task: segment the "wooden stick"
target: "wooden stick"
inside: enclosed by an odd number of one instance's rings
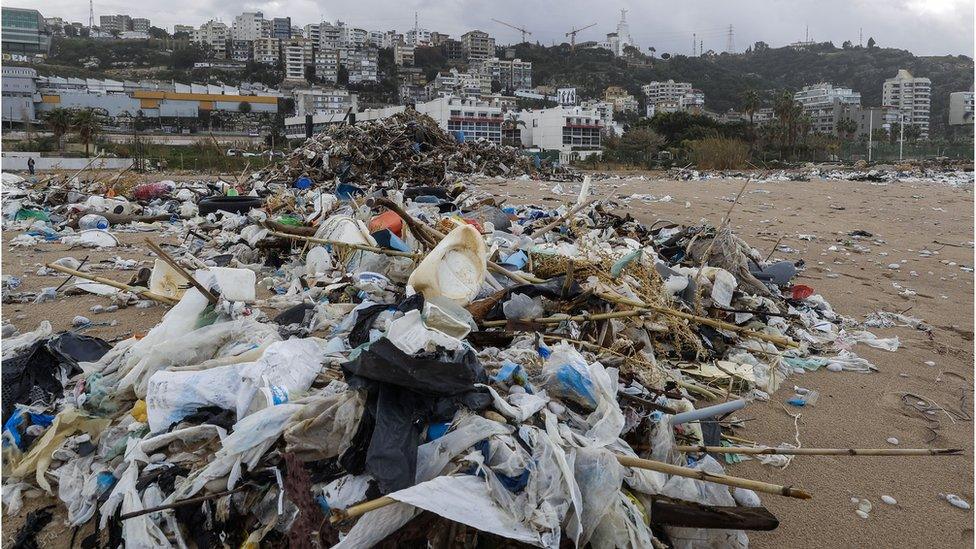
[[[767,531],[774,530],[779,524],[778,519],[764,507],[724,506],[715,506],[680,500],[654,494],[652,498],[650,517],[653,524],[698,528],[713,528]]]
[[[748,479],[719,474],[715,474],[662,462],[627,456],[616,455],[617,459],[624,466],[655,471],[677,476],[736,487],[749,489],[759,492],[767,493],[800,499],[808,499],[812,497],[809,493],[800,489]]]
[[[133,293],[155,301],[169,305],[177,304],[178,300],[135,287],[109,279],[93,275],[65,267],[53,263],[49,263],[44,266],[52,269],[81,278],[114,287],[115,288]]]
[[[580,211],[597,201],[598,199],[592,198],[574,207],[555,220],[537,230],[531,232],[528,236],[535,238],[543,236],[564,222],[572,218]]]
[[[167,504],[128,513],[120,515],[120,520],[126,520],[147,514],[160,511],[171,509],[203,502],[239,492],[250,486],[243,485],[231,490],[225,491],[186,499]]]
[[[423,257],[425,254],[386,249],[368,245],[356,244],[334,241],[276,231],[272,231],[268,234],[275,236],[308,242],[349,248],[397,257],[407,257],[415,259]]]
[[[146,244],[165,262],[186,279],[199,291],[206,297],[211,304],[216,305],[218,302],[218,298],[191,275],[171,257],[156,244],[146,237],[145,239]]]
[[[759,455],[834,455],[857,456],[939,456],[962,455],[962,450],[951,448],[938,449],[916,448],[891,448],[869,449],[839,448],[789,448],[717,446],[706,446],[694,445],[684,446],[680,445],[675,447],[679,452],[692,453],[709,453]]]

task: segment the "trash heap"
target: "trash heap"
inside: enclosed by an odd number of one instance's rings
[[[480,190],[449,188],[436,169],[459,170],[480,148],[443,142],[424,121],[394,121],[337,128],[310,141],[273,171],[233,185],[178,185],[133,201],[145,209],[164,207],[183,220],[169,227],[180,235],[180,245],[150,245],[157,257],[151,273],[103,290],[108,299],[157,303],[171,308],[150,332],[109,345],[94,338],[52,333],[50,323],[26,334],[4,334],[4,507],[14,515],[34,497],[58,498],[70,528],[90,524],[82,544],[135,547],[236,546],[352,547],[412,543],[619,547],[747,547],[746,530],[773,530],[779,521],[761,505],[757,492],[807,499],[804,490],[727,476],[719,448],[734,439],[734,412],[753,400],[765,401],[796,371],[827,370],[868,373],[875,367],[852,351],[857,342],[894,351],[898,339],[880,339],[834,311],[824,298],[794,279],[803,262],[769,262],[725,226],[645,225],[595,197],[588,179],[575,201],[554,208],[510,203]],[[353,154],[347,180],[360,184],[356,193],[336,189],[337,166]],[[491,173],[511,159],[493,147],[479,173]],[[47,267],[88,282],[89,274],[53,262]],[[406,143],[422,143],[419,162],[406,161]],[[813,405],[814,394],[798,391],[793,406]],[[760,458],[782,466],[790,457],[770,454]],[[144,222],[122,220],[102,233]],[[313,180],[305,189],[293,185],[299,175]]]
[[[353,125],[333,125],[309,139],[277,165],[261,175],[263,180],[292,182],[304,177],[319,182],[333,181],[353,185],[370,185],[385,181],[423,185],[446,185],[456,180],[458,174],[479,174],[491,177],[500,176],[510,177],[527,176],[543,177],[547,179],[575,177],[573,172],[524,155],[515,147],[493,145],[490,141],[459,138],[441,129],[431,117],[412,111],[405,111],[386,118]]]

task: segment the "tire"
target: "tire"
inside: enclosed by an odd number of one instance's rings
[[[238,214],[245,214],[253,208],[259,208],[263,206],[263,199],[259,197],[245,196],[211,196],[198,200],[199,214],[204,215],[218,211],[223,211]]]

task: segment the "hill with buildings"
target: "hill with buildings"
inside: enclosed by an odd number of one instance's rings
[[[678,55],[666,59],[649,57],[633,50],[627,56],[615,57],[607,50],[578,48],[573,52],[568,44],[550,47],[524,44],[515,47],[517,57],[533,63],[533,84],[557,87],[576,86],[581,97],[599,97],[608,86],[620,86],[640,100],[642,83],[672,79],[688,82],[705,94],[707,110],[717,112],[742,108],[742,93],[751,89],[758,91],[765,106],[772,106],[773,97],[782,90],[796,91],[806,85],[827,82],[861,92],[863,105],[881,105],[882,87],[885,79],[894,77],[900,69],[907,69],[916,76],[929,78],[931,82],[931,115],[933,132],[939,133],[948,118],[948,93],[969,90],[973,85],[974,60],[964,56],[921,57],[901,49],[845,45],[839,48],[830,43],[813,44],[801,49],[792,47],[771,48],[759,41],[742,54],[705,54],[698,57]]]

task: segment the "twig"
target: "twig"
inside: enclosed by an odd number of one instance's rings
[[[167,504],[149,508],[120,515],[120,520],[124,521],[129,519],[156,512],[195,504],[233,494],[244,490],[250,486],[243,485],[231,490],[186,499]]]
[[[839,448],[788,448],[772,447],[712,446],[690,445],[686,446],[678,445],[676,451],[688,453],[714,453],[756,455],[818,455],[822,456],[833,455],[864,456],[949,456],[962,455],[963,449],[946,448],[938,449],[914,448],[891,448],[869,449]]]
[[[66,279],[56,288],[55,293],[59,292],[75,275],[68,275],[70,276]],[[81,260],[79,264],[78,269],[79,270],[85,265],[88,260],[90,256],[87,256]]]

